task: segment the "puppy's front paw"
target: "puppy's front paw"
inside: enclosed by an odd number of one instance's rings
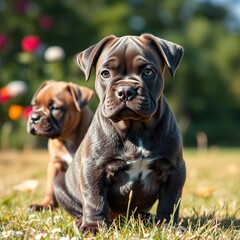
[[[49,209],[53,210],[51,209],[57,208],[52,204],[45,205],[39,204],[32,204],[28,207],[28,211],[31,212],[37,211],[41,211]]]
[[[96,235],[96,234],[99,230],[99,228],[107,228],[108,226],[108,224],[103,220],[99,221],[99,220],[97,221],[93,221],[89,223],[81,223],[83,224],[79,227],[82,231],[84,235],[89,234],[87,233],[91,233],[95,235]]]

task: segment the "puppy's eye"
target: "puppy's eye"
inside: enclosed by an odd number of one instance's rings
[[[110,71],[106,70],[104,70],[101,72],[101,76],[106,79],[109,78],[110,78],[111,74],[110,75]]]
[[[61,107],[55,105],[51,105],[50,108],[51,111],[61,111],[62,110]]]
[[[149,68],[145,68],[143,72],[143,75],[146,77],[152,77],[156,74],[155,73],[152,69]]]

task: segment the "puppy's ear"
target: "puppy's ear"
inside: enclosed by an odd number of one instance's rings
[[[170,71],[171,75],[174,76],[177,69],[179,65],[184,53],[184,49],[181,46],[169,41],[156,37],[150,34],[143,34],[142,37],[147,38],[145,39],[149,40],[151,45],[155,45],[158,49]]]
[[[41,85],[40,86],[36,91],[33,96],[31,102],[32,106],[34,104],[36,96],[37,96],[40,91],[41,90],[46,87],[50,85],[51,84],[55,83],[57,82],[53,80],[49,80],[47,81],[46,81]]]
[[[117,38],[113,35],[110,35],[102,40],[98,43],[88,48],[82,52],[79,53],[77,57],[77,62],[79,66],[85,75],[86,80],[88,80],[89,79],[92,67],[95,66],[95,65],[100,54],[105,45],[111,41],[112,40]]]
[[[68,86],[67,86],[73,98],[74,103],[78,111],[80,111],[89,103],[92,98],[94,94],[94,92],[90,89],[86,87],[80,86],[77,85],[72,83],[68,83]]]

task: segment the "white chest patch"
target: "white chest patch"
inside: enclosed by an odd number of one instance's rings
[[[125,159],[126,163],[128,167],[126,171],[125,169],[125,174],[127,174],[127,178],[124,174],[124,180],[120,180],[119,185],[119,190],[122,195],[128,195],[130,191],[134,188],[135,184],[137,183],[136,187],[137,186],[141,187],[141,189],[137,189],[141,192],[155,192],[157,187],[155,184],[152,184],[152,180],[154,175],[150,176],[153,170],[149,167],[153,162],[154,161],[159,159],[159,155],[158,157],[153,157],[151,156],[151,152],[147,149],[145,148],[141,140],[139,140],[138,145],[132,148],[135,150],[135,158],[129,158]]]
[[[140,176],[143,181],[146,177],[152,170],[148,168],[149,164],[153,161],[153,159],[149,159],[139,158],[140,159],[126,161],[129,166],[129,170],[125,171],[128,173],[130,179],[135,180],[137,178],[139,178]]]
[[[130,168],[127,172],[129,175],[130,179],[135,179],[140,176],[143,181],[146,177],[151,171],[149,168],[149,165],[154,159],[146,157],[147,155],[148,157],[149,153],[143,146],[142,140],[140,138],[137,149],[137,150],[139,154],[139,158],[134,160],[133,160],[126,161]]]
[[[120,186],[120,190],[121,194],[129,194],[129,193],[133,187],[135,182],[137,181],[142,183],[145,190],[146,191],[151,191],[151,190],[154,186],[153,187],[149,178],[147,178],[148,174],[152,172],[151,168],[150,170],[149,168],[149,164],[155,159],[149,158],[138,158],[140,159],[130,160],[127,161],[127,166],[128,164],[129,168],[126,172],[128,175],[128,179],[124,184]]]
[[[147,175],[153,170],[149,169],[149,164],[150,166],[151,162],[155,160],[156,158],[147,157],[151,154],[149,152],[145,147],[144,149],[143,143],[141,139],[140,138],[138,143],[137,150],[137,151],[139,155],[139,158],[132,160],[128,160],[127,163],[129,166],[129,170],[125,171],[128,173],[130,179],[134,181],[137,177],[140,180],[144,181],[147,176]]]
[[[62,160],[67,163],[68,167],[69,166],[73,159],[73,156],[70,154],[66,154],[62,156]]]

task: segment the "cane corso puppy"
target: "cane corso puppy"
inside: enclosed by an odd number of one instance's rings
[[[55,192],[57,200],[62,207],[74,217],[80,229],[94,231],[100,226],[109,224],[114,217],[126,214],[130,196],[130,210],[136,214],[148,211],[158,199],[158,205],[156,211],[156,221],[169,221],[173,214],[174,223],[178,223],[179,203],[186,175],[185,164],[182,154],[182,137],[174,116],[163,94],[164,82],[163,75],[166,66],[174,76],[183,54],[183,48],[177,44],[161,39],[150,34],[144,34],[140,36],[124,36],[119,38],[114,36],[108,36],[98,43],[90,47],[78,55],[78,63],[88,81],[92,68],[96,70],[95,86],[100,102],[88,131],[66,173],[58,175],[55,182]]]
[[[53,187],[54,178],[59,172],[65,171],[72,160],[74,155],[84,136],[93,118],[93,113],[88,106],[88,104],[94,94],[92,90],[69,82],[57,81],[45,81],[37,90],[32,99],[32,104],[33,110],[28,120],[27,131],[31,134],[48,138],[48,148],[50,159],[47,170],[47,179],[45,195],[42,202],[30,205],[29,211],[39,211],[46,208],[54,208],[58,206],[54,196]]]

